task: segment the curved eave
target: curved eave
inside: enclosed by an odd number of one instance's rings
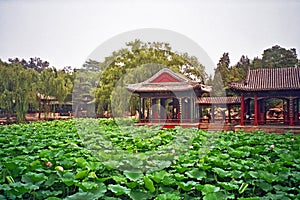
[[[215,104],[222,105],[226,105],[230,104],[231,105],[240,104],[241,102],[241,97],[201,97],[197,99],[196,103],[203,105],[210,105]]]
[[[152,84],[142,85],[134,84],[132,85],[128,85],[127,84],[126,89],[132,92],[138,93],[147,92],[181,92],[194,90],[199,88],[199,85],[189,85],[185,84],[171,85],[164,85]]]
[[[233,85],[229,86],[233,89],[240,91],[248,92],[252,92],[267,91],[265,92],[270,91],[285,91],[300,90],[300,88],[298,87],[294,87],[290,88],[292,87],[284,88],[256,88],[248,87],[239,85],[235,85],[231,86]]]

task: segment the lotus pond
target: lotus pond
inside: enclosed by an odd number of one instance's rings
[[[96,119],[75,119],[64,121],[38,122],[27,124],[16,124],[8,126],[0,126],[0,199],[44,199],[53,200],[64,199],[68,200],[83,199],[127,199],[142,200],[150,199],[165,200],[188,199],[202,199],[209,200],[232,199],[250,200],[257,199],[300,199],[300,136],[287,133],[279,135],[260,132],[247,133],[242,131],[236,133],[232,132],[210,132],[194,129],[184,129],[177,127],[173,129],[161,129],[157,127],[136,127],[128,120]]]

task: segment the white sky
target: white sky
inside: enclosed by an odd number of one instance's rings
[[[246,55],[251,59],[255,56],[261,56],[263,50],[278,45],[288,49],[295,48],[300,55],[300,0],[217,0],[208,1],[186,0],[115,0],[107,1],[101,0],[97,1],[45,0],[0,0],[0,59],[6,62],[8,58],[20,57],[27,60],[31,57],[39,57],[43,60],[49,61],[51,65],[60,68],[65,66],[80,67],[95,49],[100,45],[120,34],[137,29],[150,28],[164,29],[177,32],[189,38],[198,44],[208,55],[216,65],[224,52],[229,52],[232,65],[236,63],[242,55]]]

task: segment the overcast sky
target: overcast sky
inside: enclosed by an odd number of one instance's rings
[[[162,29],[172,31],[185,36],[199,45],[207,54],[215,65],[224,52],[229,52],[232,65],[236,63],[242,55],[246,55],[251,59],[255,56],[261,56],[264,49],[279,45],[287,49],[296,48],[299,55],[300,49],[300,0],[244,0],[222,0],[218,1],[180,0],[133,0],[91,1],[67,0],[63,1],[55,0],[0,0],[0,59],[4,61],[12,57],[16,57],[28,59],[36,56],[48,61],[53,66],[60,68],[64,66],[80,67],[95,49],[106,42],[127,32],[147,28]]]

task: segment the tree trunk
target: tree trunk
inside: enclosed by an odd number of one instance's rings
[[[42,107],[41,100],[39,100],[39,106],[38,119],[39,121],[41,118],[41,113]]]

